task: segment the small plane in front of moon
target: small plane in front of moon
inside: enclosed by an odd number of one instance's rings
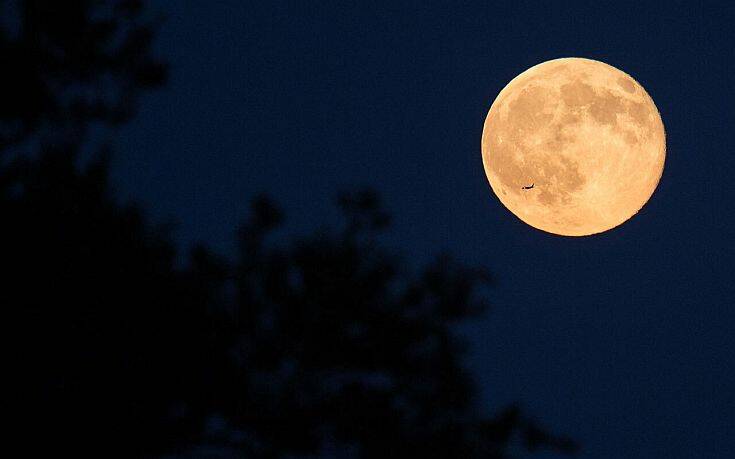
[[[523,186],[522,189],[526,190],[533,189],[535,184],[536,183],[534,183],[529,186]]]

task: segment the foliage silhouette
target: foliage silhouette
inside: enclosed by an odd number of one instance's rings
[[[30,0],[16,1],[0,0],[4,27],[0,31],[0,52],[5,60],[0,80],[0,149],[19,144],[35,134],[48,141],[79,139],[93,121],[119,125],[133,115],[137,97],[141,90],[160,86],[166,79],[166,66],[152,57],[150,50],[156,23],[144,17],[142,0],[74,0],[70,1]]]
[[[150,457],[225,448],[235,456],[271,458],[329,453],[341,457],[506,457],[515,442],[532,451],[543,448],[572,453],[578,448],[571,440],[551,435],[512,406],[490,419],[478,408],[470,373],[460,364],[467,345],[454,333],[455,324],[482,314],[487,307],[477,289],[489,280],[488,274],[443,256],[416,275],[395,255],[380,247],[379,236],[391,223],[374,192],[343,193],[337,201],[344,214],[344,226],[278,245],[270,237],[284,221],[281,213],[266,196],[254,199],[251,214],[239,230],[239,250],[230,259],[219,257],[202,246],[192,248],[185,266],[175,264],[176,251],[166,231],[147,222],[138,208],[116,202],[108,182],[108,151],[102,151],[87,165],[79,160],[86,132],[94,122],[117,124],[132,116],[139,93],[164,82],[165,67],[149,54],[154,27],[143,19],[141,1],[113,2],[30,0],[17,2],[17,33],[6,26],[0,34],[0,45],[11,61],[1,86],[6,99],[0,114],[0,209],[3,219],[0,247],[6,274],[3,301],[17,335],[12,370],[22,381],[15,390],[23,404],[17,416],[26,455],[70,453],[80,456]],[[22,144],[27,154],[10,154]]]

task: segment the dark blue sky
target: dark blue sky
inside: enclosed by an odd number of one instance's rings
[[[487,266],[496,274],[496,285],[490,294],[494,307],[488,319],[468,327],[474,350],[469,363],[474,368],[488,409],[517,399],[553,429],[571,434],[584,443],[583,458],[735,458],[735,291],[732,280],[735,212],[732,141],[735,128],[733,62],[735,9],[732,2],[554,2],[543,6],[534,2],[376,2],[260,2],[210,1],[153,2],[153,7],[167,16],[157,43],[158,52],[171,63],[172,78],[166,89],[147,97],[136,120],[123,129],[113,172],[121,194],[142,201],[157,220],[175,216],[179,223],[177,238],[183,243],[202,240],[223,252],[232,246],[234,229],[246,214],[251,196],[267,191],[286,209],[291,232],[300,232],[336,218],[331,202],[337,190],[369,185],[381,192],[396,221],[388,241],[417,263],[445,249],[464,261]],[[495,96],[510,79],[534,64],[566,55],[602,60],[632,75],[644,86],[659,107],[667,132],[667,160],[662,180],[651,200],[635,218],[613,231],[589,238],[559,238],[526,226],[505,210],[489,189],[481,164],[480,139],[484,118]]]

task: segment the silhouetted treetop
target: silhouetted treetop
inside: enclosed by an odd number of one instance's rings
[[[2,0],[4,23],[13,26],[0,30],[0,52],[4,60],[0,87],[2,103],[0,107],[0,149],[27,139],[31,135],[39,133],[58,139],[59,134],[77,137],[90,121],[117,124],[127,120],[133,114],[139,90],[160,86],[166,79],[166,66],[150,55],[155,23],[144,17],[141,1],[129,0],[109,1],[75,0],[68,1],[40,0],[9,1]]]
[[[277,228],[281,212],[262,196],[253,202],[252,218],[242,227],[240,258],[231,271],[238,290],[232,312],[236,325],[232,332],[240,384],[230,388],[235,392],[222,401],[240,400],[235,405],[225,403],[220,409],[233,426],[259,439],[260,448],[249,452],[260,457],[318,453],[327,441],[358,453],[358,457],[503,457],[515,433],[531,448],[547,447],[568,452],[575,448],[572,442],[552,436],[515,410],[499,420],[484,417],[478,407],[472,378],[461,363],[466,344],[455,332],[453,325],[483,312],[487,307],[477,288],[489,280],[485,271],[466,267],[444,255],[416,275],[394,255],[376,243],[376,234],[387,229],[387,219],[376,194],[367,191],[341,195],[337,202],[344,213],[345,224],[339,230],[322,230],[283,246],[269,244],[268,232]]]

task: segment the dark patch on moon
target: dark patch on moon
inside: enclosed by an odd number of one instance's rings
[[[537,198],[539,202],[546,205],[556,203],[558,200],[556,196],[552,194],[547,190],[544,190],[539,193]]]
[[[515,153],[518,147],[511,142],[505,142],[501,143],[493,142],[491,149],[493,153],[490,159],[491,165],[491,169],[497,174],[498,178],[503,185],[512,192],[518,192],[523,184],[521,183],[525,176],[526,176],[521,163],[515,161]],[[502,167],[494,167],[494,165],[502,165]]]
[[[578,164],[564,155],[561,155],[555,158],[559,161],[551,161],[544,164],[543,168],[544,174],[547,178],[548,182],[555,184],[555,192],[551,194],[552,201],[548,202],[564,203],[569,201],[569,194],[580,189],[584,186],[586,179],[580,174]]]
[[[631,104],[628,108],[628,112],[633,119],[642,127],[649,128],[651,123],[649,118],[650,112],[648,105],[642,102],[636,102]]]
[[[617,80],[617,84],[626,92],[631,94],[635,92],[635,86],[634,82],[630,79],[626,77],[619,77]]]
[[[582,82],[581,80],[577,79],[570,83],[565,84],[560,87],[561,96],[567,106],[572,109],[577,109],[594,103],[596,96],[594,89],[589,85]]]
[[[627,144],[632,146],[638,143],[638,139],[636,135],[632,131],[628,130],[624,131],[624,139]]]
[[[609,90],[604,90],[602,95],[599,95],[591,105],[589,111],[593,119],[603,124],[615,124],[617,120],[617,114],[625,111],[624,105],[621,99],[613,94]]]
[[[550,100],[548,92],[543,88],[531,85],[523,89],[517,98],[509,103],[508,123],[513,126],[521,127],[527,133],[532,133],[548,124],[553,118],[553,112],[548,112],[544,109],[554,110],[556,104],[554,100]]]
[[[570,123],[560,123],[556,122],[550,127],[553,134],[549,139],[544,142],[544,149],[555,152],[562,151],[566,145],[574,142],[575,136],[564,132],[564,127],[568,127]],[[571,123],[576,123],[576,119],[575,121],[571,121]]]

